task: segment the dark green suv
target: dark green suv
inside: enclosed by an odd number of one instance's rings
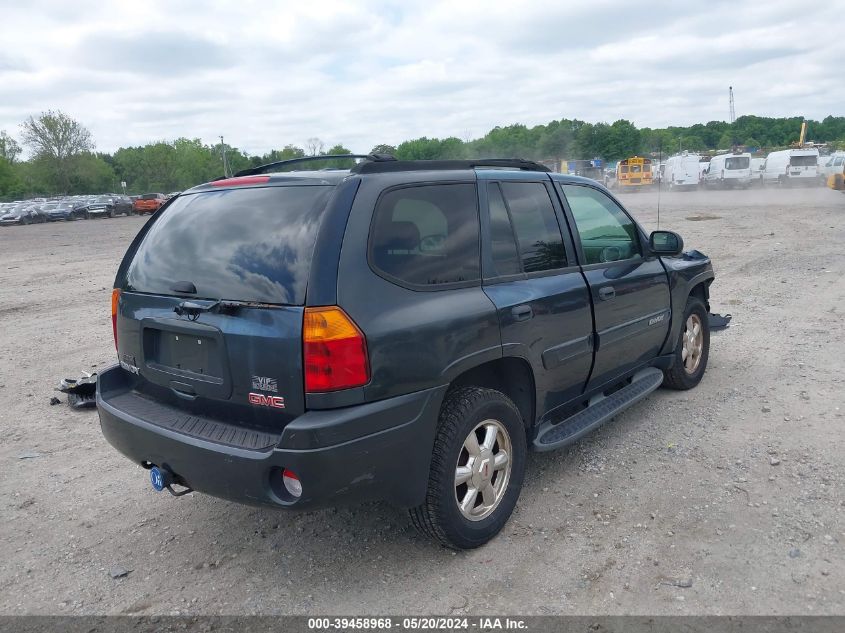
[[[414,523],[425,533],[453,548],[473,548],[491,539],[508,520],[521,490],[528,449],[545,451],[569,444],[661,385],[687,390],[700,382],[709,358],[708,290],[714,276],[709,259],[695,251],[683,254],[681,237],[665,230],[647,234],[604,187],[592,180],[551,173],[539,164],[519,160],[405,161],[372,154],[347,170],[282,171],[308,162],[298,160],[259,168],[193,188],[168,202],[140,231],[118,269],[112,303],[114,334],[119,364],[100,374],[97,399],[102,428],[107,440],[133,461],[149,468],[153,487],[179,495],[192,489],[236,501],[291,509],[380,498],[410,509]]]

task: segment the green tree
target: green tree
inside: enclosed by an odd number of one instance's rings
[[[71,157],[68,161],[68,194],[84,194],[110,192],[115,192],[119,188],[115,172],[107,162],[92,152],[83,152]]]
[[[21,153],[21,148],[17,141],[13,138],[3,129],[0,133],[0,158],[5,159],[8,163],[13,164]]]
[[[637,154],[641,152],[641,135],[639,130],[630,122],[626,120],[617,120],[610,126],[607,134],[606,145],[600,148],[598,152],[593,156],[585,156],[582,158],[604,157],[610,160],[625,158]]]
[[[21,124],[22,141],[33,151],[34,156],[47,170],[46,176],[53,192],[61,193],[69,190],[71,180],[70,161],[76,155],[93,149],[94,145],[90,132],[81,124],[62,112],[50,110],[35,117],[31,116]]]
[[[0,200],[12,200],[23,196],[25,191],[24,183],[16,172],[12,163],[2,156],[0,156]]]
[[[734,143],[734,138],[733,134],[729,132],[724,132],[721,136],[715,149],[729,149],[733,147]]]
[[[337,169],[349,169],[355,165],[355,159],[335,159],[333,160],[319,161],[318,163],[313,165],[313,168],[320,169],[326,168]],[[351,150],[345,147],[341,144],[336,144],[330,148],[324,153],[327,155],[337,155],[352,154]],[[309,168],[312,168],[312,164],[308,164]]]
[[[371,149],[369,153],[372,154],[383,154],[396,155],[397,147],[387,144],[378,144]]]
[[[440,157],[441,142],[437,139],[430,139],[425,136],[420,138],[406,141],[397,146],[395,155],[397,159],[404,160],[433,160]]]

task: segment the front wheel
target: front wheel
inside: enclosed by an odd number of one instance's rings
[[[710,331],[709,324],[709,315],[703,303],[699,298],[690,296],[687,301],[684,316],[683,326],[675,352],[675,361],[672,367],[664,371],[664,379],[663,386],[673,389],[682,390],[688,390],[698,385],[704,374],[709,356]]]
[[[527,439],[522,417],[513,402],[499,391],[476,387],[461,387],[448,393],[441,409],[433,452],[426,496],[423,504],[410,510],[411,520],[420,532],[453,549],[471,549],[483,545],[499,532],[512,514],[521,490],[526,463]]]

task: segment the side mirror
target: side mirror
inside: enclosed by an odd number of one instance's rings
[[[652,253],[657,255],[672,256],[679,255],[683,250],[684,244],[680,235],[672,231],[653,231],[649,238],[649,247]]]

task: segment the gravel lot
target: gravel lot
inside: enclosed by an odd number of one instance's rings
[[[293,514],[247,507],[196,494],[179,499],[151,491],[146,472],[121,456],[103,440],[95,411],[78,412],[49,403],[59,379],[110,365],[115,359],[109,315],[109,291],[121,255],[145,219],[135,217],[0,229],[0,526],[0,614],[289,614],[433,614],[845,614],[845,523],[843,519],[845,316],[845,195],[825,189],[662,194],[660,226],[680,231],[688,245],[712,256],[718,277],[712,288],[713,311],[734,314],[730,329],[713,334],[709,369],[700,387],[690,392],[659,391],[569,450],[531,455],[523,494],[513,517],[497,540],[474,552],[453,554],[417,536],[404,513],[384,504]],[[656,228],[655,193],[628,194],[623,200],[648,228]],[[132,572],[112,579],[115,567]]]

